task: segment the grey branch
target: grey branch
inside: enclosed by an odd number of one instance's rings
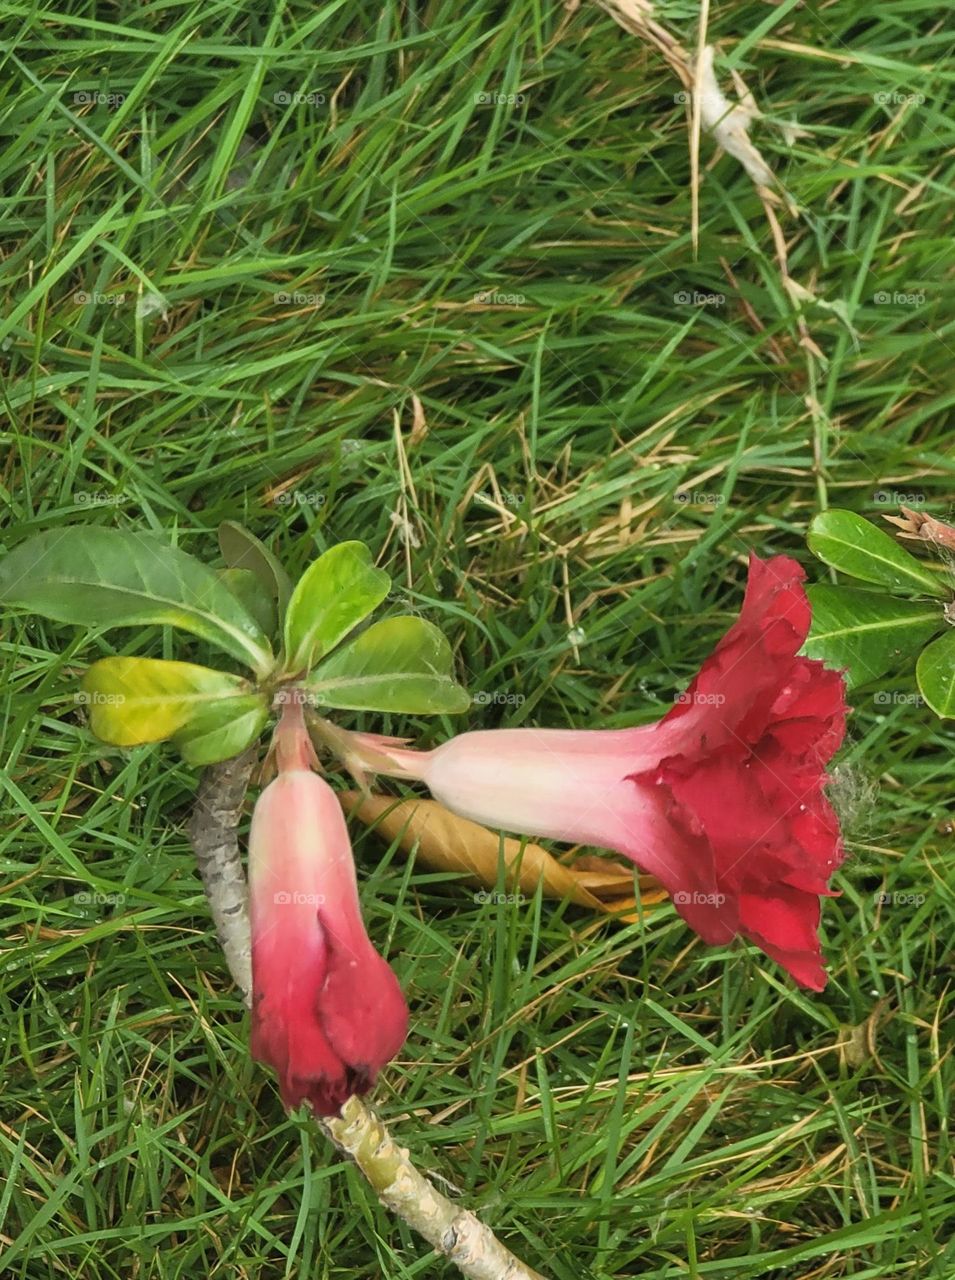
[[[189,827],[189,833],[197,858],[200,873],[228,968],[247,1005],[251,1005],[252,988],[251,937],[248,913],[248,889],[238,841],[238,827],[242,807],[256,758],[256,749],[252,747],[239,756],[205,769],[201,777],[195,806]]]

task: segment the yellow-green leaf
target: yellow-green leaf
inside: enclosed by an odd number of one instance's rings
[[[389,575],[373,566],[369,549],[360,541],[349,541],[332,546],[311,564],[294,588],[285,617],[286,670],[292,673],[306,672],[321,658],[327,654],[387,597],[391,582]]]
[[[114,745],[129,746],[164,740],[173,736],[210,705],[225,700],[248,698],[252,690],[249,682],[240,677],[190,663],[135,657],[109,657],[94,663],[84,675],[78,700],[87,706],[92,730],[97,737]],[[238,701],[235,708],[241,714],[242,706]]]

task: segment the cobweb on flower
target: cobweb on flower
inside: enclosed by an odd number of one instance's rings
[[[855,764],[840,763],[831,770],[825,790],[827,798],[834,809],[844,836],[852,838],[863,838],[875,833],[874,817],[879,789],[877,779]]]

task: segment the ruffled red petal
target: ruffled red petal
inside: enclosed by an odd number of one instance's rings
[[[823,793],[826,763],[841,743],[845,726],[844,682],[841,674],[798,654],[812,621],[800,565],[784,556],[762,561],[753,556],[741,615],[707,660],[686,694],[659,725],[672,743],[674,726],[681,730],[675,747],[652,768],[630,775],[636,784],[661,790],[669,799],[668,820],[680,833],[686,875],[682,894],[673,894],[678,911],[709,941],[732,926],[782,964],[803,984],[819,990],[825,983],[818,938],[819,898],[844,856],[836,818]],[[695,886],[710,878],[716,885],[713,903],[700,902]]]

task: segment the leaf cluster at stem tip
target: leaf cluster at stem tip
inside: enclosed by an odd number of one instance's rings
[[[239,754],[257,739],[268,721],[275,693],[294,681],[319,708],[421,714],[461,713],[471,705],[467,692],[453,680],[451,647],[436,626],[416,616],[386,617],[351,635],[388,596],[391,578],[373,565],[370,550],[358,540],[335,544],[311,563],[294,586],[278,559],[250,532],[232,521],[219,528],[219,545],[226,567],[219,572],[155,535],[100,527],[70,526],[32,536],[0,561],[0,604],[100,631],[119,626],[166,625],[188,632],[225,653],[252,672],[252,679],[190,662],[114,655],[97,661],[86,671],[76,700],[87,708],[92,730],[103,741],[124,747],[170,739],[190,765],[209,765]]]

